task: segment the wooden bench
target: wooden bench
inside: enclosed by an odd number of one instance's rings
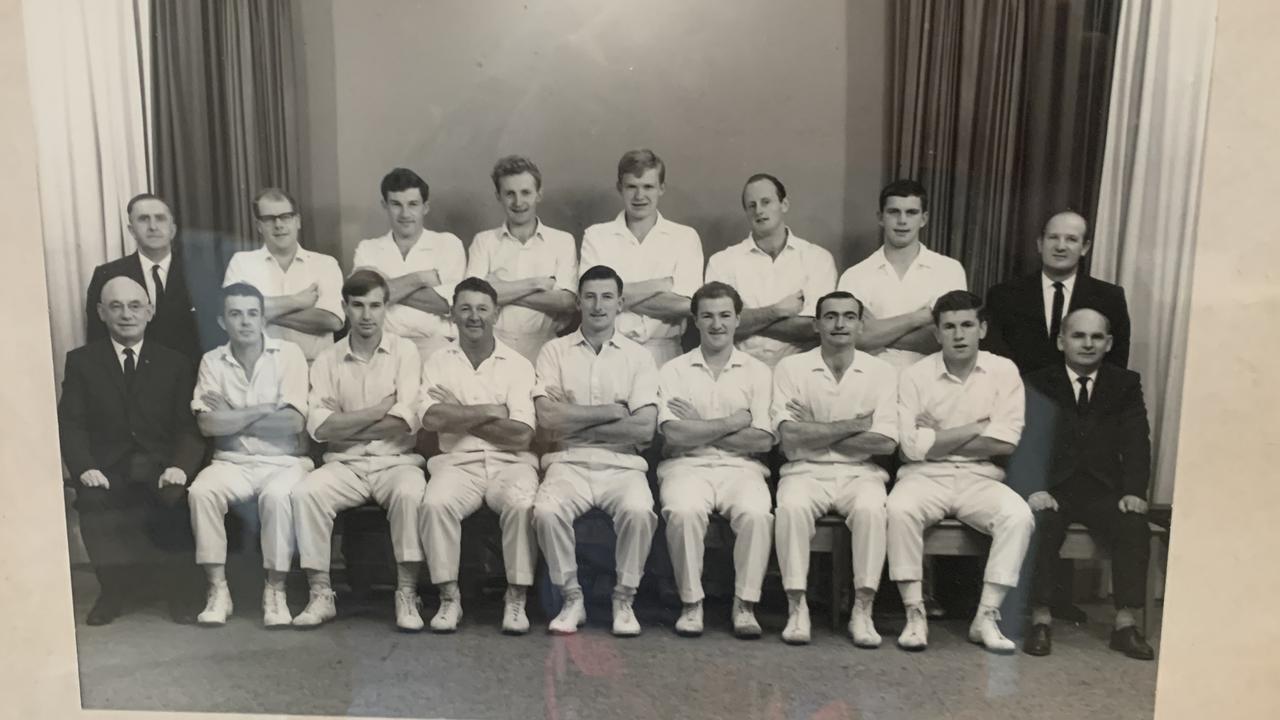
[[[991,538],[955,519],[947,518],[926,530],[924,537],[924,552],[926,556],[982,556],[988,553]],[[833,600],[840,598],[840,603],[833,602],[832,619],[833,629],[838,629],[838,613],[843,604],[843,594],[851,584],[851,568],[847,558],[850,551],[848,532],[841,517],[828,515],[824,520],[834,517],[842,530],[837,547],[832,549],[833,555]],[[1154,626],[1155,595],[1158,576],[1157,556],[1161,543],[1168,541],[1168,532],[1164,527],[1149,523],[1151,533],[1146,594],[1144,605],[1143,630],[1147,637],[1151,636]],[[1105,559],[1110,556],[1106,548],[1096,543],[1085,526],[1079,523],[1072,523],[1068,528],[1060,554],[1062,559],[1079,560]],[[816,537],[812,550],[819,551]],[[840,551],[844,552],[844,562],[840,561]]]

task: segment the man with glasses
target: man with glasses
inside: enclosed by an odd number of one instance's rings
[[[333,257],[300,247],[299,234],[302,224],[295,200],[282,189],[268,188],[258,193],[253,202],[257,231],[264,244],[257,250],[237,252],[231,259],[223,279],[223,287],[238,283],[246,283],[258,289],[265,298],[264,316],[267,337],[291,342],[300,346],[309,365],[322,350],[333,344],[333,333],[342,327],[341,289],[343,280],[341,269]]]

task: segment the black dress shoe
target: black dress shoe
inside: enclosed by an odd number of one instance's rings
[[[86,616],[86,624],[90,626],[102,626],[110,623],[122,614],[121,601],[114,594],[104,594],[99,596],[94,605]]]
[[[1076,624],[1082,624],[1087,623],[1088,617],[1085,611],[1076,605],[1070,604],[1065,604],[1051,608],[1051,613],[1053,618],[1058,619]]]
[[[1156,654],[1135,626],[1130,626],[1112,631],[1109,648],[1122,652],[1128,657],[1141,660],[1153,660]]]
[[[1030,631],[1024,640],[1023,649],[1026,654],[1034,656],[1046,656],[1050,654],[1052,646],[1050,625],[1037,623],[1032,625]]]

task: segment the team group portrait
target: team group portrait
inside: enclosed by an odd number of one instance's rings
[[[1135,143],[1117,158],[1117,37],[1150,20],[1127,3],[1079,0],[1022,3],[824,2],[785,36],[795,59],[722,34],[775,26],[789,11],[757,3],[706,37],[697,59],[725,48],[728,64],[654,57],[604,61],[597,46],[628,13],[567,1],[517,13],[534,25],[579,18],[585,29],[565,41],[604,65],[566,85],[543,80],[557,62],[545,29],[493,34],[498,10],[411,2],[109,3],[58,0],[59,11],[95,27],[122,21],[137,42],[62,53],[63,69],[123,52],[134,93],[102,107],[94,74],[36,109],[38,120],[76,111],[76,91],[93,111],[41,135],[41,203],[84,162],[99,167],[89,221],[59,222],[42,206],[82,704],[87,708],[446,717],[1150,717],[1154,699],[1188,288],[1163,273],[1184,263],[1193,233],[1144,223],[1154,213],[1111,167],[1160,162]],[[551,127],[620,112],[682,61],[709,76],[642,121]],[[799,76],[833,56],[796,46],[800,31],[840,39],[834,74],[848,94],[833,105]],[[1019,91],[1013,152],[984,140],[1001,82]],[[648,19],[687,43],[717,12],[661,2]],[[140,121],[131,150],[69,142],[92,126],[122,132],[112,112]],[[395,79],[456,72],[436,100]],[[1029,45],[1003,49],[990,28],[1012,22]],[[29,10],[28,42],[53,28],[51,10]],[[417,33],[441,43],[419,59],[401,42]],[[551,99],[502,102],[523,81]],[[657,52],[666,39],[646,33],[620,43]],[[987,60],[1020,66],[1016,79],[983,70]],[[712,125],[700,112],[719,101],[735,108]],[[844,143],[832,153],[811,138],[828,131]],[[962,41],[984,60],[946,59]],[[874,37],[878,66],[856,70]],[[784,112],[756,114],[758,103],[784,103]],[[746,137],[772,140],[735,156]],[[1036,54],[1042,40],[1071,57]],[[794,89],[772,82],[795,69]]]

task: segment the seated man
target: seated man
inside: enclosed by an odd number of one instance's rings
[[[187,405],[194,380],[190,360],[180,352],[143,339],[153,311],[144,288],[129,277],[119,276],[104,282],[96,310],[109,336],[68,352],[58,415],[62,455],[76,488],[76,503],[84,543],[100,584],[100,595],[87,616],[87,625],[105,625],[121,614],[123,596],[137,580],[131,570],[140,566],[165,572],[170,615],[176,623],[194,622],[193,593],[198,593],[198,577],[191,583],[183,575],[196,570],[190,565],[191,530],[184,502],[187,480],[199,467],[205,447]]]
[[[189,503],[196,541],[196,562],[204,567],[209,586],[207,605],[196,621],[203,626],[222,626],[233,609],[225,572],[226,550],[225,516],[229,506],[244,514],[252,527],[260,520],[262,557],[267,577],[263,595],[263,624],[270,629],[288,627],[292,619],[286,603],[285,580],[296,548],[290,492],[312,468],[304,434],[307,405],[307,361],[301,349],[291,342],[265,336],[264,296],[254,286],[240,282],[224,287],[220,322],[230,342],[203,355],[191,406],[202,434],[214,438],[215,450],[211,464],[199,473],[189,490]],[[257,518],[249,504],[256,499]]]
[[[329,574],[333,525],[337,512],[372,500],[387,510],[397,574],[395,610],[397,628],[413,633],[422,629],[416,588],[423,551],[417,534],[418,508],[425,487],[424,458],[413,452],[418,424],[416,408],[422,369],[414,342],[384,330],[389,294],[387,281],[376,270],[356,270],[342,285],[342,306],[352,332],[320,353],[312,366],[307,429],[314,441],[328,444],[324,465],[311,473],[291,491],[301,566],[307,573],[310,590],[308,606],[291,623],[297,627],[314,627],[336,616],[335,596]]]
[[[849,292],[837,291],[817,299],[815,324],[820,347],[783,359],[775,369],[772,414],[787,461],[780,470],[775,529],[779,565],[789,604],[789,616],[782,640],[795,645],[810,642],[810,624],[806,598],[810,548],[817,519],[831,510],[844,515],[852,537],[852,560],[855,594],[848,632],[858,647],[876,648],[881,642],[870,614],[885,562],[885,507],[888,473],[870,460],[871,456],[892,454],[897,442],[896,371],[886,362],[855,348],[862,328],[862,303]]]
[[[420,510],[420,534],[428,555],[431,580],[439,588],[440,606],[430,625],[434,632],[453,632],[462,616],[458,579],[461,545],[461,523],[484,503],[499,515],[508,588],[504,604],[502,631],[508,634],[525,634],[529,628],[524,602],[536,568],[537,546],[532,521],[532,507],[538,484],[536,458],[529,450],[535,423],[532,394],[536,382],[533,366],[520,353],[494,338],[494,324],[498,315],[497,292],[488,282],[471,276],[456,285],[452,306],[452,319],[458,330],[458,341],[433,353],[424,366],[421,404],[423,428],[439,433],[441,453],[428,462],[430,477]]]
[[[534,524],[541,549],[546,558],[551,582],[563,590],[564,606],[548,626],[551,633],[574,634],[586,619],[582,590],[577,579],[574,521],[592,507],[600,507],[612,517],[617,539],[615,556],[618,581],[613,594],[613,634],[633,637],[642,631],[631,606],[650,550],[657,522],[646,474],[648,465],[638,451],[652,440],[657,416],[658,375],[651,352],[614,329],[614,322],[623,304],[623,280],[607,266],[592,266],[579,279],[578,292],[582,321],[579,331],[546,343],[537,360],[536,420],[551,436],[553,450],[542,457],[545,476],[534,501]]]
[[[986,321],[980,297],[959,289],[942,295],[933,307],[936,337],[943,349],[907,368],[900,376],[898,405],[903,463],[887,502],[890,577],[898,584],[907,614],[906,625],[897,642],[906,650],[923,650],[927,645],[927,623],[921,588],[924,530],[946,517],[953,517],[992,537],[979,608],[969,630],[969,639],[994,652],[1011,653],[1016,647],[998,628],[999,608],[1009,590],[1015,586],[1034,526],[1031,511],[1019,495],[1004,483],[1005,471],[991,459],[1011,454],[1019,441],[1024,423],[1024,390],[1017,368],[1010,360],[979,350],[979,341],[986,333]]]
[[[768,419],[772,376],[766,364],[733,346],[743,302],[736,290],[727,284],[712,281],[695,292],[690,307],[700,338],[699,347],[666,363],[660,370],[659,426],[665,439],[663,460],[656,468],[667,539],[683,610],[674,628],[682,636],[698,636],[703,631],[702,582],[704,543],[710,513],[717,510],[728,519],[736,537],[734,549],[735,589],[731,615],[736,637],[758,638],[762,632],[754,614],[754,604],[759,601],[770,552],[772,523],[770,491],[766,483],[768,468],[751,454],[768,452],[775,440]]]
[[[1027,423],[1052,422],[1053,446],[1049,455],[1047,478],[1027,500],[1035,515],[1037,546],[1032,592],[1032,627],[1024,642],[1024,651],[1032,655],[1048,655],[1051,651],[1050,624],[1054,574],[1068,524],[1082,521],[1111,552],[1114,601],[1117,611],[1110,647],[1134,659],[1153,660],[1154,652],[1141,635],[1133,615],[1145,602],[1149,531],[1146,512],[1151,458],[1150,434],[1139,374],[1105,361],[1114,343],[1108,318],[1094,309],[1079,308],[1066,315],[1057,343],[1065,356],[1065,366],[1046,367],[1025,376],[1028,394],[1038,394],[1053,410],[1050,417],[1030,416]]]

